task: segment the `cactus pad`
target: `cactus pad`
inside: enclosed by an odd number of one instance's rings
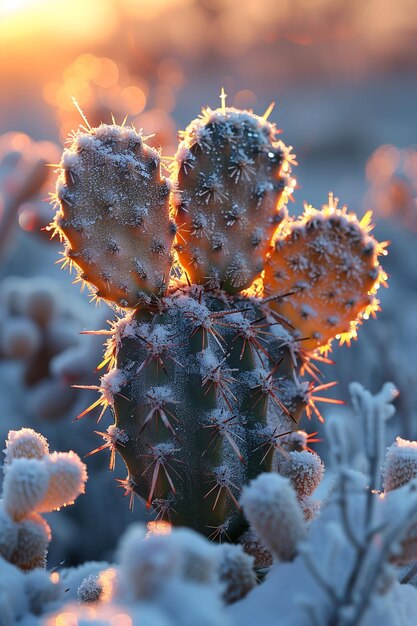
[[[337,202],[330,193],[329,202],[320,211],[308,206],[301,219],[291,222],[275,241],[266,266],[264,278],[264,288],[267,295],[289,294],[279,299],[271,299],[270,306],[294,327],[307,350],[312,350],[320,346],[326,346],[331,339],[342,334],[342,341],[354,336],[357,323],[361,318],[378,309],[378,302],[375,295],[380,284],[386,277],[379,265],[378,256],[384,252],[384,245],[378,244],[369,234],[368,213],[361,225],[355,214],[337,208]]]
[[[72,145],[63,154],[57,188],[57,196],[60,206],[54,225],[66,243],[65,257],[78,268],[80,278],[91,286],[97,296],[115,303],[121,307],[136,307],[141,303],[149,301],[151,295],[161,295],[164,291],[171,265],[171,246],[176,230],[169,216],[169,185],[160,172],[160,157],[158,151],[145,145],[141,135],[131,128],[103,124],[99,127],[74,135]]]
[[[286,214],[284,205],[295,183],[290,176],[292,157],[289,150],[282,142],[276,140],[276,127],[264,119],[249,112],[228,108],[214,110],[204,109],[201,117],[193,121],[185,130],[175,158],[174,165],[178,179],[179,194],[173,197],[178,210],[177,222],[180,229],[177,246],[179,257],[192,282],[220,287],[229,293],[237,293],[248,287],[263,269],[265,257],[273,233]]]

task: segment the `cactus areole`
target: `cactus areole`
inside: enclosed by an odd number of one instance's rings
[[[304,412],[320,415],[317,404],[323,398],[315,393],[331,385],[319,383],[317,364],[335,337],[347,342],[362,319],[378,308],[375,292],[385,277],[377,258],[385,249],[371,237],[368,217],[361,222],[333,199],[319,211],[307,206],[301,218],[290,218],[285,207],[295,185],[291,169],[295,162],[290,149],[277,139],[278,129],[264,117],[224,106],[217,110],[206,109],[183,133],[167,179],[161,173],[161,153],[145,144],[145,138],[132,127],[105,125],[76,131],[60,162],[56,198],[58,209],[52,227],[65,243],[64,264],[77,269],[79,281],[87,284],[95,298],[102,298],[122,312],[109,331],[104,362],[109,368],[97,387],[101,397],[88,409],[111,407],[115,422],[101,435],[105,442],[97,449],[110,451],[110,468],[114,467],[116,451],[123,457],[129,474],[122,485],[130,496],[139,495],[161,520],[192,527],[215,540],[236,541],[247,527],[238,502],[242,486],[262,472],[277,470],[277,454],[286,456],[291,449],[291,436]]]

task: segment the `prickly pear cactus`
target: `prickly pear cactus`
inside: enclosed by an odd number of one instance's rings
[[[161,174],[160,155],[133,129],[115,125],[79,130],[62,156],[57,187],[58,210],[53,227],[65,242],[65,262],[76,267],[80,280],[87,283],[93,294],[125,310],[109,331],[104,362],[110,366],[97,388],[101,397],[79,417],[96,406],[111,407],[115,423],[101,434],[105,442],[96,450],[110,450],[110,468],[114,467],[116,451],[123,457],[129,473],[122,485],[130,496],[139,495],[160,519],[192,527],[214,539],[236,541],[246,527],[239,505],[240,490],[252,477],[278,468],[276,454],[288,455],[288,433],[296,430],[304,408],[320,416],[316,403],[324,399],[315,393],[333,384],[318,384],[316,360],[322,359],[317,348],[327,348],[334,335],[353,331],[363,315],[378,307],[374,294],[384,276],[376,258],[382,251],[364,225],[333,203],[297,221],[287,216],[285,204],[294,187],[291,150],[276,139],[277,129],[263,117],[223,106],[216,111],[207,110],[185,130],[167,181]],[[320,330],[305,320],[319,317]]]

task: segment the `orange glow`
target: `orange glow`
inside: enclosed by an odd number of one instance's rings
[[[128,614],[122,613],[120,614],[114,615],[110,620],[110,622],[111,626],[132,626],[133,623],[131,618]]]
[[[57,584],[59,583],[60,577],[59,572],[55,571],[50,574],[50,580],[53,584]]]
[[[77,617],[74,613],[66,612],[65,613],[61,613],[55,617],[55,626],[76,626],[78,625],[78,621]]]
[[[172,531],[172,527],[170,523],[166,521],[162,520],[158,520],[156,521],[152,521],[148,522],[147,527],[148,531],[147,534],[147,538],[154,534],[159,535],[169,535]]]
[[[144,92],[139,87],[135,86],[130,86],[123,89],[120,94],[120,97],[122,105],[128,115],[137,115],[143,111],[145,107],[146,103],[146,97]]]
[[[101,40],[109,34],[109,29],[113,30],[115,20],[111,25],[111,20],[115,18],[112,8],[112,3],[106,2],[100,2],[101,11],[97,11],[97,2],[86,3],[82,0],[74,0],[70,3],[62,2],[56,2],[56,0],[3,0],[0,6],[0,15],[2,19],[2,37],[9,38],[14,30],[15,35],[27,34],[46,29],[54,35],[64,35],[68,36],[68,32],[72,32],[74,36],[84,35],[90,39],[95,38]],[[94,21],[96,28],[92,28]],[[83,20],[79,20],[82,15]],[[100,28],[104,29],[100,33]]]
[[[116,577],[116,572],[113,568],[109,568],[99,573],[99,584],[102,588],[102,592],[99,600],[103,603],[109,603],[112,599],[115,585]]]
[[[257,98],[256,94],[252,91],[247,89],[243,89],[245,90],[238,91],[234,98],[233,103],[236,108],[249,109],[255,107],[257,103]]]

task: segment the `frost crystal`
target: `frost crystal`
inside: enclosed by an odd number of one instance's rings
[[[101,598],[103,591],[103,587],[101,583],[98,575],[91,574],[86,578],[84,579],[80,585],[77,590],[77,598],[80,603],[93,603],[98,602]]]

